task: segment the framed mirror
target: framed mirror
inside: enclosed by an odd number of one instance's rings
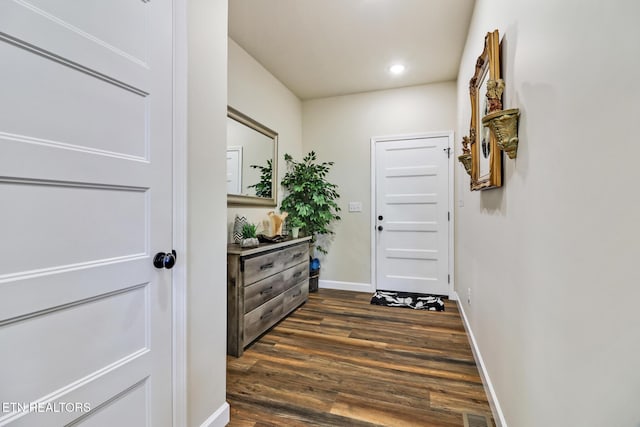
[[[493,111],[487,97],[488,85],[490,81],[496,82],[500,77],[499,38],[498,29],[493,32],[487,33],[483,51],[476,61],[474,76],[469,83],[471,104],[471,121],[470,136],[472,161],[471,166],[471,190],[482,190],[502,187],[502,152],[498,148],[495,136],[488,127],[482,124],[482,118]]]
[[[275,207],[277,203],[277,148],[278,134],[274,131],[228,105],[227,132],[227,205],[246,205]]]

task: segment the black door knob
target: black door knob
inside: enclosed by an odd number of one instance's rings
[[[383,216],[381,215],[379,215],[378,218],[378,220],[383,220]]]
[[[379,225],[381,226],[378,226],[378,230],[381,231],[383,230],[383,226]]]
[[[153,262],[154,267],[159,269],[163,268],[170,269],[174,266],[176,261],[177,255],[175,250],[172,250],[171,253],[158,252],[154,257]]]

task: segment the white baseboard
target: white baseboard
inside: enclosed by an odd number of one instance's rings
[[[371,293],[375,291],[374,290],[372,284],[366,283],[349,282],[326,280],[319,280],[318,285],[319,288],[323,288],[332,289]]]
[[[202,423],[200,427],[224,427],[229,423],[230,419],[230,407],[228,403],[224,401],[224,404],[217,409],[206,421]]]
[[[454,299],[459,301],[458,305],[462,318],[465,329],[469,338],[473,354],[481,376],[485,390],[488,396],[489,403],[496,423],[496,427],[508,427],[506,421],[490,378],[483,360],[472,330],[464,309],[463,304],[460,300],[459,295],[454,290]]]

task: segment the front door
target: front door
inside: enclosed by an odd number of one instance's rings
[[[172,249],[172,4],[167,1],[137,1],[3,0],[0,4],[0,398],[0,426],[170,426],[172,421],[171,344],[172,286],[171,271],[153,268],[153,254]]]
[[[375,219],[376,289],[444,295],[449,295],[448,275],[449,255],[449,169],[449,136],[426,137],[374,139],[375,153]]]

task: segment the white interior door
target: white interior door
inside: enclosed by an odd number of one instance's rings
[[[449,191],[448,154],[449,140],[447,136],[431,137],[401,138],[375,141],[375,237],[376,289],[444,295],[449,295],[448,273],[449,258]]]
[[[3,0],[0,4],[0,232],[0,426],[169,426],[172,420],[171,351],[172,272],[152,268],[154,252],[171,250],[172,222],[172,30],[171,1],[112,0],[76,1],[66,0]]]

